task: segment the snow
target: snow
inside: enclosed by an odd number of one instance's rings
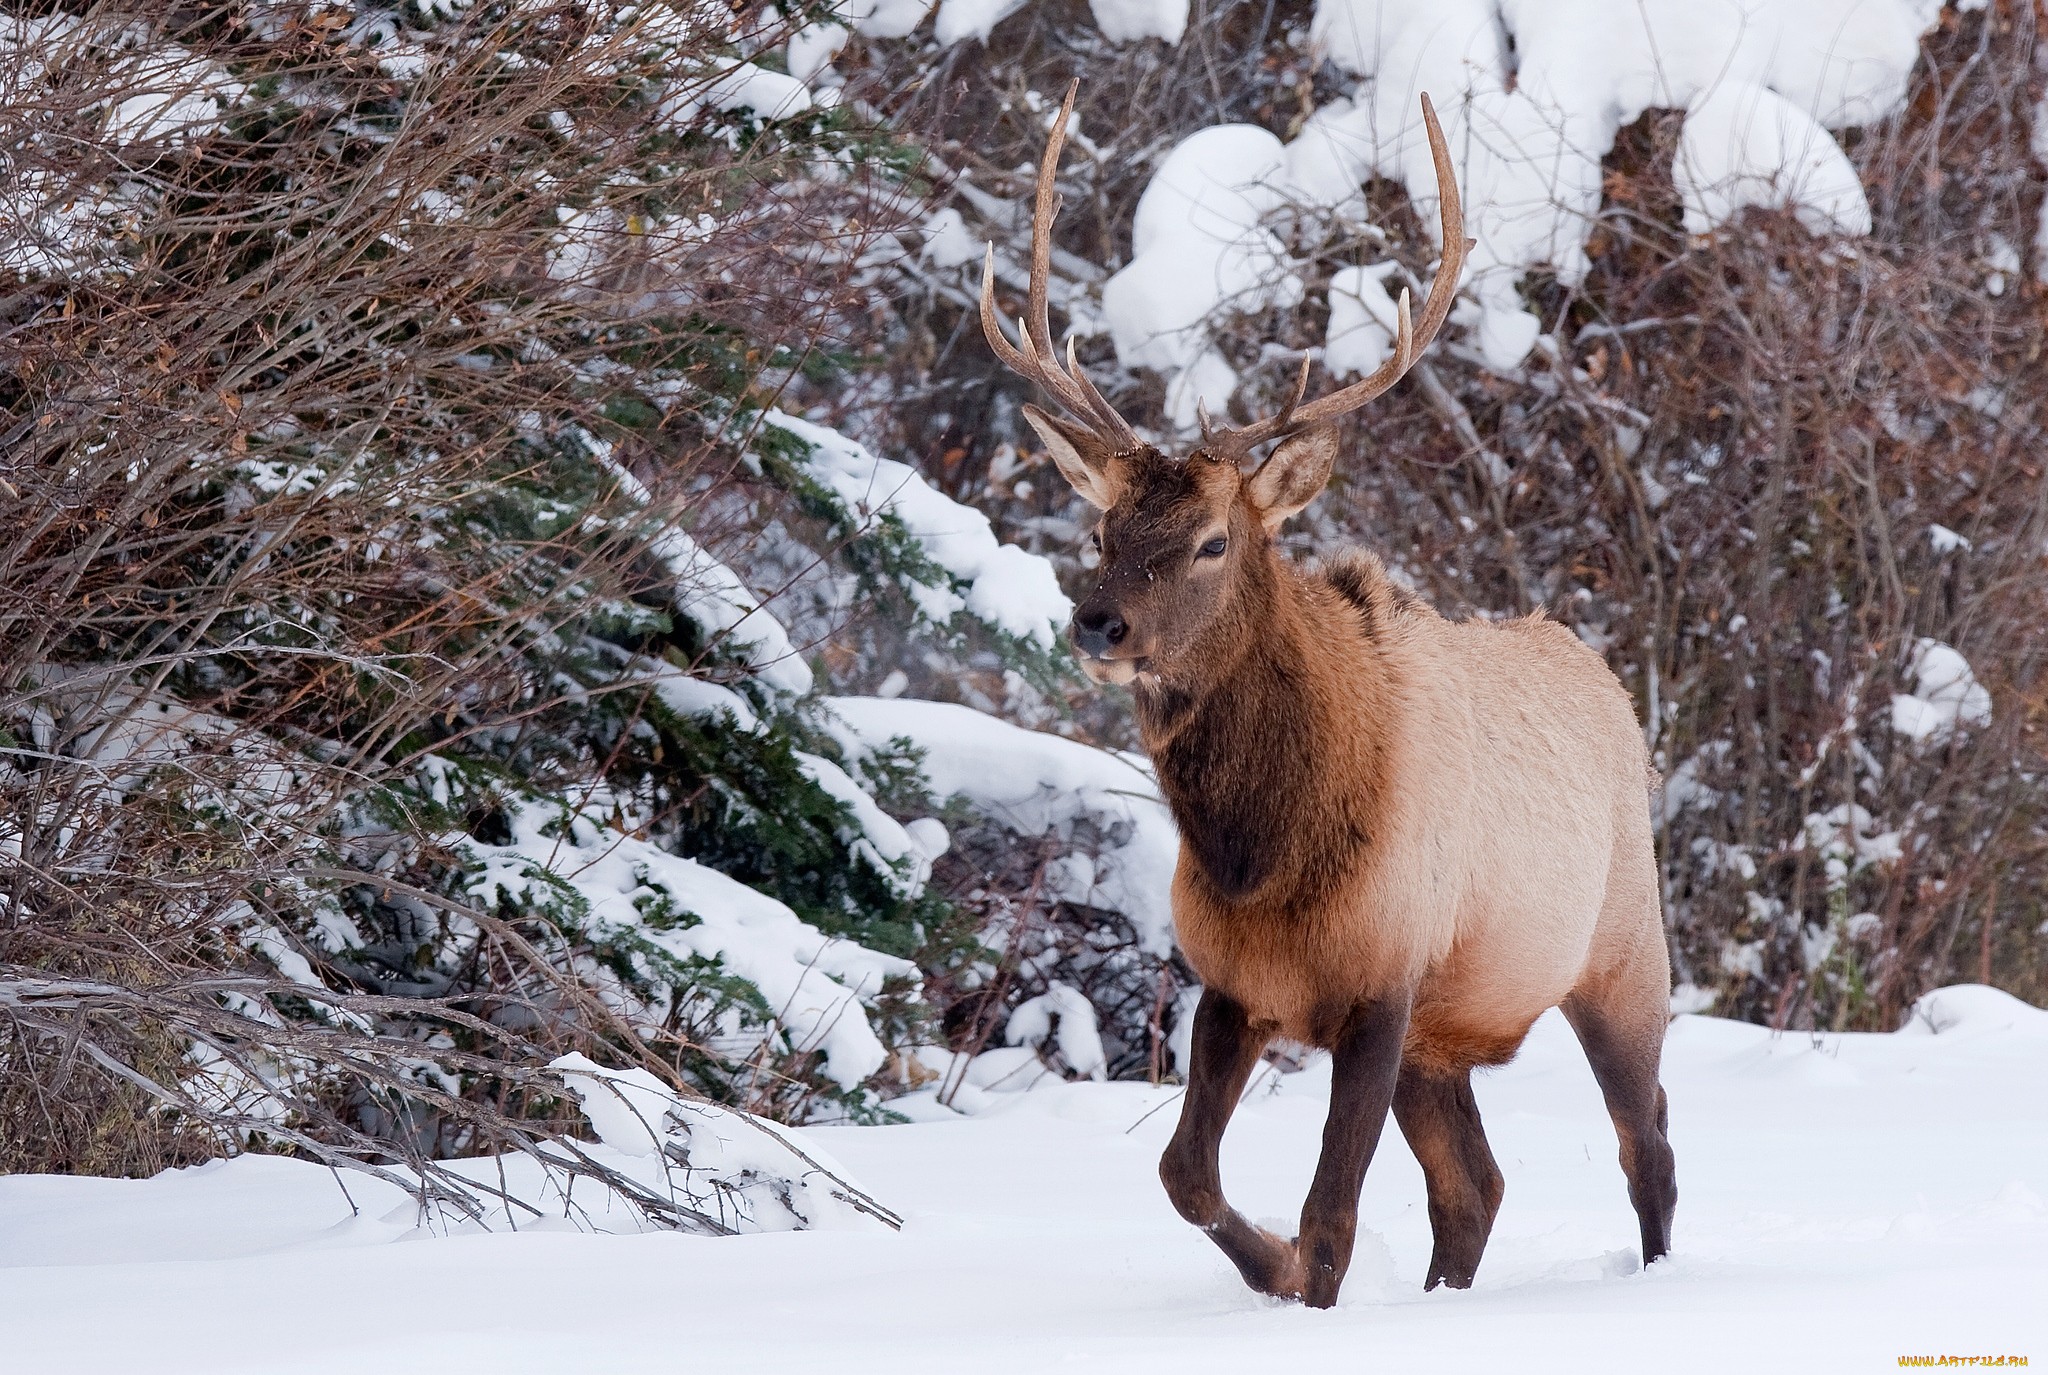
[[[1110,42],[1127,43],[1155,37],[1177,45],[1186,30],[1190,0],[1089,0],[1097,28]],[[1028,0],[939,0],[933,35],[941,47],[972,39],[986,43],[996,25],[1024,8]],[[862,32],[877,36],[901,36],[910,32],[921,20],[924,7],[920,2],[912,11],[913,0],[884,0],[884,6],[892,11],[885,20],[877,9],[879,22],[862,25]]]
[[[705,93],[704,100],[723,111],[745,110],[764,120],[786,119],[812,109],[813,95],[803,81],[795,76],[764,69],[751,62],[741,62],[718,75]]]
[[[1983,985],[1958,985],[1939,989],[1919,999],[1899,1031],[1900,1035],[1946,1035],[1985,1038],[2025,1037],[2041,1027],[2044,1013],[1994,988]]]
[[[1993,233],[1989,235],[1983,261],[1988,270],[1985,281],[1985,291],[1992,297],[2002,296],[2009,282],[2018,276],[2023,266],[2022,257],[2017,247],[2002,234]]]
[[[1119,360],[1126,367],[1147,367],[1169,374],[1169,388],[1199,366],[1207,387],[1187,388],[1173,420],[1184,429],[1194,424],[1197,399],[1219,414],[1237,380],[1209,345],[1206,322],[1225,305],[1240,312],[1299,303],[1302,284],[1287,268],[1284,245],[1261,221],[1285,201],[1283,144],[1268,131],[1251,125],[1222,125],[1199,131],[1174,148],[1154,174],[1135,209],[1132,259],[1103,285],[1103,310]]]
[[[891,1108],[912,1121],[947,1121],[997,1105],[988,1095],[1025,1092],[1043,1083],[1059,1081],[1060,1077],[1046,1065],[1036,1044],[992,1049],[971,1056],[951,1053],[936,1047],[918,1048],[914,1057],[930,1072],[938,1075],[934,1090],[892,1101]]]
[[[715,720],[725,717],[737,729],[750,733],[760,730],[760,721],[749,703],[734,689],[693,677],[666,662],[643,660],[648,680],[663,706],[685,718]]]
[[[551,1061],[550,1068],[561,1072],[565,1084],[576,1096],[586,1118],[604,1145],[628,1155],[647,1156],[660,1152],[666,1117],[677,1105],[677,1097],[644,1068],[621,1071],[605,1069],[581,1054],[568,1054]]]
[[[812,670],[794,648],[782,623],[762,607],[761,602],[732,569],[705,550],[690,534],[675,526],[656,537],[651,546],[655,555],[663,560],[675,580],[674,602],[678,613],[695,623],[708,642],[721,645],[737,654],[760,679],[779,691],[800,696],[813,687]]]
[[[582,808],[526,802],[506,806],[511,842],[495,846],[458,833],[446,840],[473,868],[469,894],[487,905],[544,906],[572,894],[584,929],[595,937],[618,940],[631,936],[676,959],[717,959],[728,973],[748,981],[762,993],[791,1049],[821,1051],[825,1076],[851,1089],[880,1069],[887,1055],[867,1016],[866,1005],[890,979],[917,981],[914,964],[820,932],[780,902],[704,865],[611,827],[612,801],[593,795]],[[889,875],[886,836],[878,847],[856,848]],[[916,850],[900,826],[883,816],[906,854]],[[837,767],[813,758],[814,778]],[[915,851],[926,873],[929,859]]]
[[[1929,637],[1918,638],[1909,667],[1917,682],[1913,694],[1895,694],[1891,700],[1891,728],[1916,743],[1942,743],[1960,726],[1981,726],[1990,723],[1992,707],[1990,693],[1976,679],[1968,661],[1952,647]]]
[[[1938,523],[1929,523],[1928,532],[1931,545],[1937,554],[1946,554],[1960,549],[1966,552],[1973,550],[1973,544],[1970,539],[1951,529]]]
[[[0,269],[31,280],[120,271],[121,259],[107,248],[107,227],[120,219],[117,196],[77,186],[75,178],[20,166],[0,181],[0,220],[7,228],[0,240]]]
[[[1041,1047],[1051,1039],[1073,1073],[1100,1081],[1106,1077],[1107,1059],[1100,1039],[1095,1009],[1083,993],[1064,982],[1051,981],[1046,992],[1024,1001],[1012,1013],[1006,1025],[1005,1038],[1007,1045]]]
[[[1049,561],[998,539],[986,515],[935,490],[909,464],[879,457],[837,430],[770,409],[761,422],[802,442],[805,453],[796,463],[837,498],[864,531],[884,521],[896,522],[952,585],[943,587],[905,578],[904,588],[923,619],[943,627],[963,612],[998,631],[1047,651],[1056,650],[1072,608]],[[676,610],[697,626],[707,641],[733,653],[760,679],[779,692],[799,697],[811,691],[815,677],[781,623],[735,571],[679,526],[671,526],[651,543],[674,577]],[[632,476],[599,454],[630,493],[648,499]],[[677,693],[702,695],[702,689],[682,687]]]
[[[562,1213],[516,1232],[433,1234],[392,1185],[349,1179],[354,1211],[329,1173],[305,1162],[253,1156],[133,1181],[27,1175],[0,1179],[0,1313],[12,1365],[37,1372],[271,1372],[380,1371],[392,1375],[471,1369],[563,1375],[673,1366],[681,1349],[691,1369],[887,1372],[973,1365],[1002,1373],[1067,1368],[1152,1372],[1318,1368],[1460,1372],[1648,1369],[1671,1375],[1753,1366],[1811,1370],[1895,1369],[1899,1355],[2048,1351],[2048,1153],[2048,1015],[1986,988],[1932,993],[1900,1034],[1807,1037],[1688,1015],[1669,1030],[1665,1073],[1681,1189],[1673,1255],[1642,1274],[1612,1130],[1578,1047],[1555,1013],[1541,1020],[1520,1060],[1475,1084],[1507,1195],[1474,1289],[1422,1293],[1430,1239],[1420,1172],[1396,1131],[1387,1131],[1363,1192],[1357,1258],[1337,1309],[1322,1314],[1252,1296],[1209,1241],[1174,1215],[1155,1177],[1156,1160],[1179,1114],[1174,1089],[1045,1079],[972,1119],[789,1132],[806,1154],[825,1150],[906,1221],[903,1229],[788,1231],[730,1238],[597,1230],[604,1220]],[[1299,1209],[1318,1146],[1329,1071],[1323,1066],[1256,1081],[1223,1148],[1229,1197],[1253,1218],[1291,1218]],[[336,1295],[394,1295],[393,1320],[336,1320]]]
[[[1189,366],[1172,377],[1167,388],[1164,409],[1171,424],[1183,433],[1196,429],[1204,409],[1211,415],[1222,415],[1238,384],[1239,376],[1218,351],[1212,348],[1203,350]]]
[[[68,57],[58,45],[68,42],[78,42],[89,34],[82,19],[69,15],[20,16],[0,13],[0,61],[7,64],[12,91],[32,90],[48,73],[51,54]]]
[[[850,32],[844,24],[834,22],[808,24],[791,37],[785,48],[785,63],[791,77],[802,83],[809,83],[825,70],[849,41]]]
[[[1301,292],[1295,265],[1267,226],[1283,204],[1315,206],[1367,227],[1363,183],[1375,174],[1404,182],[1422,220],[1436,233],[1436,176],[1422,131],[1418,96],[1432,95],[1458,172],[1472,249],[1458,316],[1486,365],[1505,374],[1521,366],[1543,329],[1519,297],[1523,276],[1546,264],[1567,287],[1582,280],[1590,265],[1584,249],[1602,200],[1602,164],[1619,130],[1654,105],[1687,110],[1675,171],[1690,232],[1706,233],[1749,205],[1791,209],[1814,234],[1868,234],[1871,211],[1853,168],[1830,132],[1882,120],[1901,106],[1923,33],[1939,19],[1940,0],[1317,0],[1310,41],[1356,83],[1351,93],[1320,106],[1290,144],[1243,125],[1198,130],[1166,156],[1141,202],[1132,261],[1109,282],[1103,301],[1122,364],[1164,372],[1190,412],[1197,395],[1218,412],[1237,384],[1210,349],[1207,321],[1220,314],[1294,305]],[[1166,229],[1148,238],[1145,202],[1157,202]],[[1331,293],[1334,313],[1357,279]],[[1198,365],[1205,370],[1199,388],[1186,379]]]
[[[933,489],[916,470],[903,462],[877,457],[861,444],[829,428],[770,409],[764,421],[809,445],[808,471],[863,522],[893,518],[956,583],[954,591],[918,584],[907,588],[925,619],[942,626],[961,610],[993,628],[1048,650],[1056,649],[1072,609],[1048,560],[998,540],[986,515]]]
[[[1689,107],[1674,164],[1674,179],[1684,206],[1684,224],[1689,233],[1703,234],[1724,223],[1745,207],[1789,208],[1811,233],[1859,236],[1871,232],[1871,211],[1853,165],[1827,132],[1803,110],[1780,95],[1757,86],[1723,82]]]
[[[951,844],[950,836],[945,825],[936,818],[927,817],[916,819],[906,823],[904,829],[913,842],[921,849],[928,858],[936,859],[949,851]]]
[[[246,95],[248,87],[230,78],[225,69],[175,44],[164,44],[124,58],[110,75],[115,88],[129,92],[106,111],[104,134],[113,144],[125,145],[198,136],[219,129],[227,109]]]
[[[907,827],[884,813],[871,797],[836,762],[799,750],[792,752],[801,770],[826,793],[850,811],[854,819],[853,833],[846,837],[850,851],[886,877],[893,889],[906,898],[912,898],[921,893],[930,874],[933,853],[928,850],[929,834],[922,840],[912,835]]]
[[[1878,832],[1876,819],[1860,804],[1839,804],[1823,813],[1810,813],[1803,819],[1802,843],[1823,855],[1827,878],[1836,883],[1851,871],[1877,863],[1895,862],[1903,857],[1903,836],[1897,831]]]
[[[923,772],[936,799],[958,798],[978,814],[1020,835],[1056,834],[1071,841],[1079,824],[1090,826],[1104,839],[1099,855],[1075,854],[1048,869],[1045,888],[1058,899],[1121,912],[1131,921],[1146,950],[1161,955],[1173,949],[1168,895],[1179,852],[1178,835],[1152,775],[1138,761],[1057,736],[1025,729],[958,705],[901,698],[827,697],[820,725],[831,731],[848,757],[860,757],[901,737],[924,750]]]
[[[898,38],[907,36],[919,26],[932,8],[931,0],[850,0],[840,8],[862,35],[879,38]],[[865,17],[856,17],[862,8],[869,8]]]
[[[950,207],[938,211],[927,220],[922,229],[921,256],[938,268],[953,268],[973,261],[982,255],[984,245],[975,239],[958,210]]]
[[[1189,0],[1090,0],[1090,7],[1098,29],[1112,42],[1133,42],[1155,37],[1176,45],[1184,34],[1188,20]]]
[[[970,38],[986,43],[995,25],[1024,7],[1026,0],[940,0],[933,34],[942,48]]]
[[[1667,825],[1689,808],[1707,809],[1717,805],[1721,797],[1720,792],[1700,781],[1701,769],[1717,767],[1725,761],[1729,751],[1728,742],[1715,740],[1671,770],[1662,782],[1652,816],[1660,825]]]
[[[1688,981],[1679,983],[1673,990],[1671,996],[1671,1008],[1673,1015],[1703,1013],[1711,1009],[1718,998],[1716,991],[1697,986]]]
[[[1384,72],[1413,77],[1413,88],[1397,113],[1397,128],[1409,124],[1413,91],[1461,90],[1476,80],[1507,69],[1508,61],[1493,0],[1349,0],[1328,0],[1318,3],[1312,20],[1311,39],[1340,69],[1365,78]]]
[[[848,1180],[844,1169],[818,1146],[801,1144],[778,1125],[703,1100],[677,1096],[643,1067],[622,1071],[602,1067],[582,1054],[567,1054],[550,1063],[577,1099],[603,1145],[626,1160],[608,1162],[639,1184],[708,1217],[729,1232],[756,1232],[839,1227],[865,1228],[885,1225],[873,1214],[852,1205],[841,1185]]]
[[[2034,105],[2029,131],[2031,149],[2037,161],[2048,163],[2048,98]],[[2044,201],[2038,215],[2033,243],[2035,264],[2034,273],[2036,281],[2048,282],[2048,201]]]
[[[1386,290],[1385,279],[1398,265],[1390,262],[1369,267],[1346,267],[1333,274],[1329,290],[1330,313],[1326,333],[1324,364],[1333,377],[1370,375],[1391,353],[1398,330],[1397,300]]]

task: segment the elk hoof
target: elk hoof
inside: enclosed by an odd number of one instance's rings
[[[1310,1254],[1303,1262],[1304,1276],[1303,1301],[1307,1307],[1322,1309],[1334,1306],[1344,1277],[1337,1264],[1336,1249],[1328,1240],[1316,1242],[1310,1249]]]
[[[1425,1286],[1425,1292],[1430,1291],[1441,1285],[1454,1289],[1469,1289],[1474,1281],[1476,1267],[1452,1266],[1433,1261]]]
[[[1253,1289],[1270,1297],[1301,1302],[1303,1298],[1307,1277],[1296,1241],[1283,1239],[1270,1233],[1262,1233],[1266,1244],[1256,1265],[1246,1269],[1244,1276]]]

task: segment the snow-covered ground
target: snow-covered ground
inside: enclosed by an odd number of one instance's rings
[[[1984,988],[1934,994],[1902,1034],[1811,1038],[1691,1015],[1673,1023],[1666,1060],[1681,1192],[1674,1256],[1642,1274],[1612,1136],[1577,1046],[1555,1013],[1541,1022],[1519,1061],[1482,1079],[1478,1094],[1507,1183],[1506,1201],[1474,1290],[1421,1292],[1429,1238],[1419,1169],[1391,1130],[1365,1189],[1358,1257],[1337,1310],[1317,1313],[1251,1296],[1207,1241],[1172,1215],[1152,1171],[1175,1114],[1171,1091],[1126,1084],[1052,1084],[968,1119],[802,1132],[908,1218],[904,1229],[788,1232],[719,1239],[542,1228],[517,1234],[425,1235],[386,1186],[350,1182],[356,1215],[331,1176],[313,1166],[253,1157],[131,1182],[29,1176],[0,1180],[0,1365],[22,1371],[540,1372],[958,1370],[1266,1371],[1303,1357],[1325,1368],[1385,1371],[1877,1371],[1904,1355],[2021,1355],[2048,1359],[2048,1015]],[[1254,1087],[1226,1142],[1225,1177],[1233,1200],[1255,1217],[1291,1217],[1311,1171],[1328,1072],[1314,1068]]]

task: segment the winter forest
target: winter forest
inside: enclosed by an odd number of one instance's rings
[[[684,1355],[705,1369],[1256,1369],[1291,1357],[1408,1369],[1861,1369],[1944,1355],[2048,1359],[2048,760],[2048,13],[2027,0],[590,0],[8,0],[0,13],[0,1026],[0,1307],[23,1370],[617,1370]],[[1473,1289],[1423,1291],[1436,1199],[1391,1121],[1366,1182],[1349,1281],[1331,1315],[1255,1295],[1162,1191],[1156,1164],[1182,1112],[1201,993],[1168,901],[1183,843],[1123,689],[1077,668],[1068,622],[1100,575],[1096,520],[1022,410],[1049,400],[997,357],[976,311],[986,262],[1007,325],[1027,311],[1038,162],[1073,81],[1046,286],[1057,346],[1148,445],[1185,454],[1214,419],[1241,422],[1380,369],[1443,264],[1442,200],[1419,97],[1434,101],[1472,240],[1447,323],[1396,387],[1343,422],[1330,484],[1274,537],[1293,565],[1369,549],[1398,589],[1456,621],[1547,616],[1604,659],[1636,708],[1672,986],[1663,1061],[1680,1192],[1672,1254],[1645,1269],[1609,1114],[1570,1027],[1547,1012],[1514,1062],[1474,1078],[1507,1192]],[[1246,1215],[1291,1236],[1336,1082],[1327,1052],[1276,1041],[1244,1088],[1222,1167]]]

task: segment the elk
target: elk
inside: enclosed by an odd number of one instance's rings
[[[1159,1169],[1178,1214],[1207,1233],[1255,1290],[1325,1308],[1335,1302],[1353,1250],[1360,1190],[1389,1109],[1424,1170],[1434,1245],[1425,1287],[1471,1285],[1504,1193],[1470,1086],[1472,1070],[1510,1061],[1540,1013],[1560,1005],[1584,1048],[1615,1128],[1646,1265],[1667,1252],[1677,1190],[1659,1064],[1669,1005],[1669,974],[1648,804],[1651,770],[1631,698],[1606,663],[1563,625],[1544,619],[1449,621],[1394,582],[1372,554],[1347,550],[1314,567],[1295,567],[1275,549],[1275,533],[1324,488],[1341,445],[1334,422],[1392,388],[1444,324],[1469,247],[1449,153],[1428,96],[1421,103],[1440,188],[1443,255],[1417,328],[1402,292],[1393,354],[1373,375],[1307,402],[1308,361],[1279,413],[1235,429],[1202,416],[1200,445],[1175,458],[1142,439],[1082,373],[1070,338],[1063,367],[1052,343],[1046,304],[1055,171],[1076,91],[1070,88],[1038,168],[1026,311],[1013,346],[996,317],[992,245],[984,267],[979,318],[997,357],[1052,398],[1063,414],[1023,408],[1062,475],[1101,513],[1099,581],[1074,611],[1068,637],[1089,677],[1130,688],[1138,725],[1183,842],[1170,897],[1180,949],[1201,979],[1182,1114]],[[1224,1199],[1219,1143],[1251,1073],[1276,1036],[1330,1051],[1333,1083],[1319,1162],[1293,1240],[1253,1225]]]

